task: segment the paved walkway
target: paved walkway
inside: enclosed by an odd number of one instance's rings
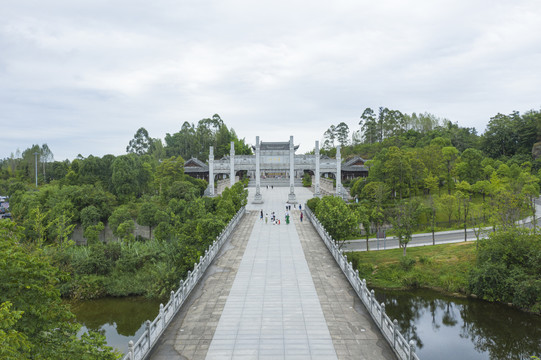
[[[251,212],[243,219],[206,276],[188,299],[188,303],[167,330],[152,354],[151,359],[354,359],[396,359],[349,285],[309,222],[300,223],[298,210],[292,211],[293,224],[284,225],[285,202],[290,188],[276,188],[262,191],[265,203],[261,205],[248,205]],[[262,208],[264,213],[276,212],[281,221],[281,225],[273,225],[259,219],[259,212]],[[296,189],[298,201],[303,204],[313,195],[306,189]],[[253,188],[248,200],[253,199]]]
[[[150,356],[151,360],[205,359],[210,344],[213,337],[246,247],[250,235],[257,217],[255,212],[244,216],[231,236],[230,240],[224,244],[219,254],[188,298],[186,302],[159,340]]]
[[[207,355],[207,359],[315,359],[328,360],[337,359],[333,344],[302,248],[299,237],[293,224],[286,225],[282,218],[281,225],[275,225],[259,220],[255,224],[243,257],[235,280]]]

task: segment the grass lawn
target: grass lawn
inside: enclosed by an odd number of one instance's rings
[[[382,288],[409,288],[418,287],[433,288],[452,293],[466,293],[468,288],[468,274],[475,264],[476,258],[476,247],[474,241],[461,243],[437,245],[433,246],[415,247],[407,249],[407,256],[403,258],[402,249],[348,253],[348,259],[358,268],[360,277],[365,279],[369,285]]]

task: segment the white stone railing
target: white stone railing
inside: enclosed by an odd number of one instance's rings
[[[181,280],[179,289],[176,291],[171,291],[170,298],[166,305],[160,304],[160,308],[159,313],[153,321],[146,320],[146,329],[137,341],[129,341],[127,354],[123,358],[123,360],[141,360],[146,358],[171,321],[182,306],[193,289],[197,284],[222,247],[246,212],[245,207],[242,207],[232,219],[227,226],[209,247],[209,249],[205,251],[205,255],[200,257],[199,263],[194,264],[194,271],[189,271],[185,280]]]
[[[367,288],[365,279],[360,279],[358,270],[353,270],[352,263],[347,261],[347,257],[339,248],[338,244],[329,234],[308,207],[305,207],[305,213],[310,220],[344,274],[359,297],[384,336],[399,359],[404,360],[420,360],[415,351],[415,342],[412,340],[408,342],[404,337],[399,330],[397,320],[392,321],[387,315],[385,311],[385,303],[378,304],[375,298],[374,290],[370,290]]]

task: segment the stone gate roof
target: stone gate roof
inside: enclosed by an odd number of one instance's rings
[[[281,150],[288,151],[289,149],[289,142],[260,142],[260,150],[263,151],[267,150],[268,151],[277,150]],[[295,145],[294,148],[296,151],[299,147],[299,145]],[[251,147],[255,150],[255,145]]]

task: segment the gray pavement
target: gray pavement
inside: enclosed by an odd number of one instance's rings
[[[291,224],[287,226],[282,219],[281,225],[274,225],[258,219],[255,224],[230,293],[207,354],[208,359],[337,359],[333,344],[295,226]]]

